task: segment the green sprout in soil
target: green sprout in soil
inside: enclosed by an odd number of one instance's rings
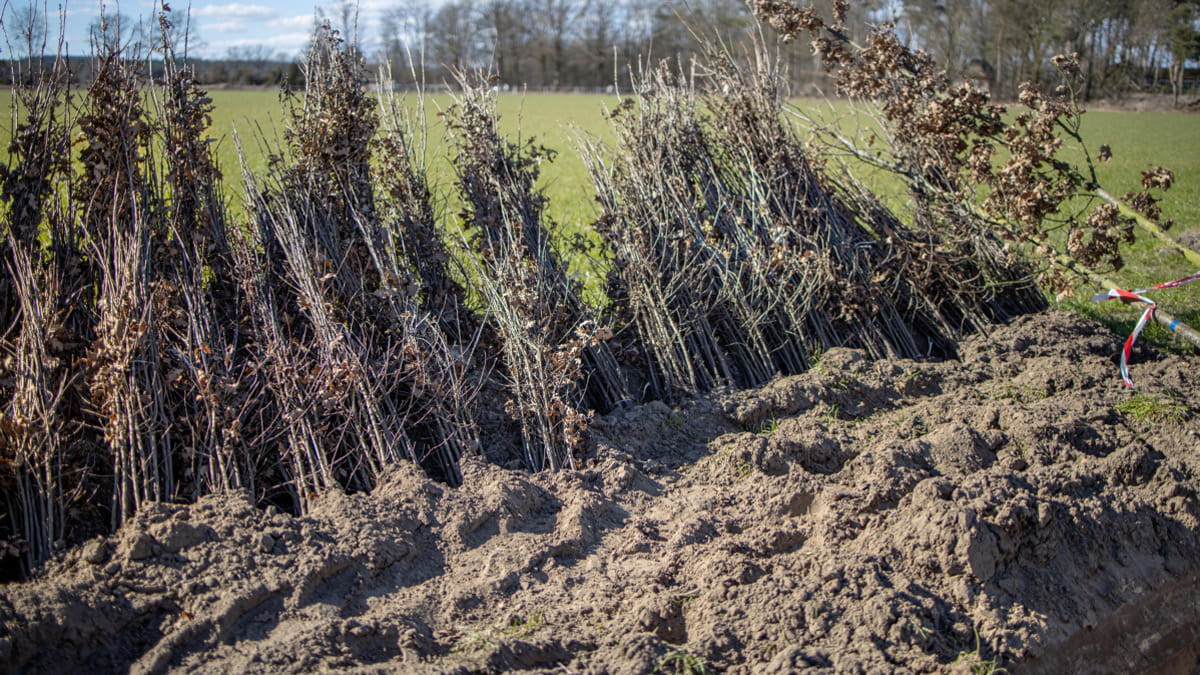
[[[751,463],[749,459],[743,459],[737,464],[736,469],[739,481],[746,478],[751,473],[752,467]]]
[[[1143,393],[1139,393],[1115,407],[1117,411],[1139,423],[1147,424],[1178,424],[1183,422],[1187,415],[1188,411],[1187,407],[1172,394],[1158,395]]]
[[[535,632],[545,625],[545,617],[543,612],[536,612],[528,617],[516,616],[511,617],[506,627],[501,631],[506,637],[515,638],[524,638]]]
[[[832,424],[835,422],[840,420],[840,414],[839,407],[835,404],[831,404],[821,415],[822,419],[828,424]]]
[[[688,652],[681,648],[677,648],[658,663],[653,672],[658,673],[681,675],[708,675],[713,672],[701,658]]]
[[[752,473],[753,465],[751,459],[736,452],[736,446],[725,446],[720,449],[717,454],[717,460],[731,470],[734,475],[735,482],[743,480]]]
[[[459,654],[471,654],[481,650],[497,649],[498,644],[484,634],[479,632],[470,632],[464,636],[461,640],[457,641],[452,651]]]
[[[736,458],[731,456],[729,459],[730,465],[736,476],[735,480],[740,481],[749,476],[752,470],[752,464],[750,459],[746,457],[738,457]]]
[[[958,655],[956,663],[962,663],[968,666],[974,675],[996,675],[1009,672],[1004,668],[998,665],[998,659],[983,660],[982,647],[980,638],[977,628],[974,631],[975,647],[972,651],[961,650]]]
[[[934,633],[934,630],[924,625],[922,622],[915,618],[910,618],[909,621],[912,626],[920,636],[922,640],[926,641],[932,637]]]

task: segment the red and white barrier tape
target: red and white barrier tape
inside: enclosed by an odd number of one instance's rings
[[[1178,287],[1200,279],[1200,271],[1190,276],[1146,288],[1134,290],[1114,289],[1093,296],[1092,300],[1097,302],[1112,299],[1118,299],[1125,303],[1140,302],[1148,305],[1132,332],[1125,341],[1120,362],[1120,373],[1125,384],[1130,387],[1134,386],[1128,370],[1128,363],[1134,343],[1155,311],[1156,305],[1154,301],[1141,295],[1148,291]],[[1175,321],[1169,328],[1174,331],[1179,322]]]

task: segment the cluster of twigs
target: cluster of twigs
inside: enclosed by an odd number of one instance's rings
[[[61,67],[43,71],[37,85],[13,93],[24,118],[14,118],[10,165],[0,170],[0,193],[7,208],[6,235],[0,246],[0,379],[0,492],[10,522],[0,522],[0,559],[40,560],[48,557],[67,529],[67,506],[78,501],[84,482],[78,471],[91,461],[81,442],[79,419],[85,389],[73,362],[81,356],[90,331],[77,303],[82,299],[80,237],[71,217],[54,198],[56,185],[68,175],[69,157],[66,111],[66,73]],[[40,241],[44,233],[49,236],[47,246]]]
[[[535,186],[540,162],[550,159],[551,151],[530,142],[522,146],[507,141],[498,132],[493,93],[483,79],[465,75],[460,80],[461,94],[447,115],[456,148],[456,167],[465,207],[463,221],[472,236],[467,273],[499,341],[500,371],[510,393],[505,409],[519,424],[525,462],[532,469],[574,467],[574,456],[582,441],[581,432],[592,416],[583,404],[607,411],[629,398],[621,369],[605,342],[611,331],[598,323],[551,241],[551,226],[544,213],[546,199]]]
[[[632,98],[614,113],[621,146],[612,158],[593,145],[586,153],[603,209],[597,227],[613,253],[610,296],[621,306],[648,356],[649,377],[658,394],[705,391],[719,385],[755,386],[778,374],[801,372],[821,352],[833,346],[854,345],[876,356],[917,356],[948,352],[963,332],[1008,315],[1014,307],[1039,307],[1031,284],[984,293],[977,267],[966,269],[942,254],[950,239],[915,232],[877,203],[830,184],[785,119],[780,80],[771,60],[762,55],[748,67],[715,53],[703,78],[704,92],[694,77],[683,77],[661,68],[644,77]]]
[[[452,484],[461,480],[457,458],[479,448],[474,409],[482,375],[473,353],[480,330],[450,272],[450,260],[435,231],[424,177],[396,152],[389,153],[387,179],[376,184],[370,151],[381,143],[406,155],[410,147],[398,129],[380,137],[376,102],[367,93],[361,59],[328,29],[319,32],[307,63],[308,87],[293,106],[286,147],[263,176],[247,176],[254,220],[249,227],[231,224],[208,134],[212,102],[166,43],[164,80],[148,89],[118,45],[98,45],[96,82],[78,107],[67,101],[66,79],[49,70],[33,88],[17,91],[24,119],[15,121],[9,165],[0,176],[5,209],[0,342],[0,559],[28,567],[50,556],[58,543],[117,526],[148,501],[189,500],[218,490],[247,489],[261,502],[303,511],[321,489],[369,489],[388,464],[413,460]],[[80,130],[78,163],[70,163],[70,131]]]
[[[983,280],[1009,287],[1025,284],[1022,277],[1008,277],[1018,256],[1036,267],[1041,288],[1065,296],[1073,294],[1079,281],[1112,289],[1120,285],[1107,275],[1124,267],[1123,248],[1134,241],[1136,228],[1200,266],[1200,255],[1165,234],[1172,224],[1162,220],[1158,203],[1175,178],[1170,171],[1159,166],[1143,172],[1141,189],[1116,197],[1099,184],[1095,165],[1112,157],[1108,146],[1089,147],[1080,133],[1083,111],[1079,105],[1080,67],[1075,54],[1055,55],[1052,60],[1061,75],[1061,83],[1050,92],[1024,83],[1015,113],[992,103],[989,95],[968,83],[954,83],[926,53],[906,47],[889,24],[876,27],[861,45],[850,40],[843,25],[849,0],[834,1],[832,20],[823,19],[812,4],[787,0],[752,0],[751,5],[759,19],[769,23],[788,41],[806,34],[841,94],[870,103],[877,111],[885,143],[865,143],[818,124],[814,127],[836,152],[849,154],[903,179],[913,200],[916,230],[925,236],[948,235],[947,259],[956,267],[979,268]],[[1159,308],[1152,317],[1200,349],[1200,335]],[[1083,161],[1064,160],[1063,147],[1071,147]]]
[[[75,188],[80,197],[87,258],[94,271],[97,297],[93,310],[96,335],[88,354],[89,401],[101,420],[105,444],[112,455],[114,524],[119,524],[143,503],[176,497],[173,437],[167,433],[170,420],[163,357],[167,340],[164,310],[171,292],[169,271],[156,263],[171,255],[162,249],[165,243],[158,205],[166,199],[149,173],[148,158],[153,132],[143,105],[143,100],[130,65],[114,50],[104,53],[97,78],[89,92],[86,110],[79,121],[86,144],[80,154],[82,169]]]
[[[17,91],[24,111],[4,179],[7,220],[5,289],[13,300],[1,348],[5,351],[0,437],[4,465],[0,480],[16,484],[4,496],[10,521],[0,526],[23,538],[27,562],[44,559],[61,539],[93,530],[104,513],[117,526],[144,502],[191,497],[214,485],[201,486],[196,467],[212,458],[215,446],[189,425],[198,398],[194,380],[184,372],[197,346],[218,323],[208,317],[212,298],[202,288],[199,267],[218,263],[219,251],[204,243],[223,227],[206,175],[191,176],[198,168],[198,156],[174,146],[203,129],[183,127],[198,113],[180,108],[196,95],[178,77],[159,126],[152,122],[133,70],[115,45],[101,45],[97,60],[98,79],[87,92],[77,118],[67,101],[66,78],[61,61],[29,89]],[[79,127],[78,167],[70,164],[70,129]],[[156,147],[165,144],[175,150],[164,167],[155,165]]]
[[[445,261],[407,259],[401,232],[382,218],[377,207],[370,153],[379,122],[376,101],[366,93],[362,60],[333,30],[319,30],[306,62],[306,89],[293,104],[292,123],[287,132],[288,152],[278,158],[265,177],[246,176],[258,229],[255,245],[242,247],[248,272],[246,290],[253,329],[253,360],[260,365],[278,415],[277,432],[285,448],[284,476],[303,508],[312,494],[335,487],[369,489],[386,466],[402,460],[418,461],[454,484],[460,479],[456,459],[477,445],[469,412],[473,395],[464,358],[455,358],[443,319],[421,307],[419,278],[446,278]],[[422,186],[405,184],[403,176],[394,176],[389,191],[421,194]],[[408,221],[424,224],[425,205]],[[428,245],[420,231],[411,233],[411,240]],[[427,293],[427,308],[435,299]]]
[[[412,266],[420,285],[417,295],[421,309],[436,318],[455,344],[474,340],[479,334],[480,325],[468,306],[465,289],[452,273],[453,259],[440,234],[423,161],[423,149],[416,146],[419,125],[398,108],[398,96],[389,91],[381,101],[381,125],[372,143],[377,169],[374,174],[378,184],[379,198],[375,201],[379,216],[399,238],[397,245],[405,261]],[[390,83],[391,77],[385,75],[380,79]]]
[[[163,330],[169,344],[163,356],[166,383],[173,397],[171,428],[178,439],[179,457],[184,461],[182,493],[193,497],[222,490],[254,488],[256,463],[246,451],[256,429],[251,402],[257,398],[259,386],[241,361],[246,339],[239,325],[241,295],[235,282],[236,270],[228,213],[222,191],[222,174],[215,161],[206,134],[211,121],[212,101],[196,82],[191,71],[176,64],[171,43],[164,44],[165,70],[162,88],[157,93],[161,142],[150,158],[162,158],[156,174],[167,199],[161,205],[162,254],[156,264],[170,276],[170,295],[161,306]],[[164,24],[162,34],[170,32]]]

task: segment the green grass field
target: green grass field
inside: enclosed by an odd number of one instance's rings
[[[591,184],[583,163],[575,149],[577,134],[592,134],[608,140],[612,138],[611,129],[603,117],[604,108],[619,103],[620,98],[589,95],[557,94],[504,94],[497,99],[501,130],[514,141],[530,140],[558,151],[556,159],[542,170],[541,184],[550,198],[549,211],[554,220],[570,229],[589,223],[597,214]],[[228,177],[236,179],[232,190],[240,200],[239,160],[233,137],[236,130],[250,167],[257,172],[266,166],[263,139],[277,148],[286,115],[277,93],[272,91],[216,91],[211,93],[214,102],[213,133],[218,140],[218,158]],[[442,202],[440,211],[450,218],[457,212],[453,170],[444,119],[440,116],[453,102],[449,95],[429,95],[422,100],[415,95],[401,96],[401,106],[425,133],[425,160],[435,194]]]
[[[1110,192],[1119,195],[1139,186],[1140,172],[1160,164],[1175,171],[1176,185],[1162,205],[1165,216],[1176,221],[1175,232],[1200,228],[1200,115],[1167,112],[1153,113],[1098,111],[1085,115],[1084,136],[1093,152],[1102,144],[1110,144],[1115,159],[1099,168],[1101,181]],[[498,103],[502,131],[514,140],[532,140],[558,151],[557,159],[542,168],[541,184],[549,198],[549,215],[569,233],[586,228],[597,212],[589,177],[576,149],[576,136],[586,133],[610,142],[614,135],[603,113],[620,101],[616,96],[557,94],[501,94]],[[267,151],[278,148],[286,115],[276,91],[211,91],[215,107],[212,130],[234,212],[241,215],[244,191],[235,135],[240,141],[248,167],[256,173],[265,169]],[[425,159],[440,214],[451,229],[459,207],[444,120],[439,114],[453,103],[448,95],[430,95],[422,99],[409,94],[400,103],[425,132]],[[1114,280],[1132,287],[1155,284],[1194,272],[1179,254],[1165,253],[1147,236],[1131,248],[1127,266]],[[1200,283],[1190,287],[1159,292],[1156,297],[1165,307],[1193,324],[1200,323]],[[1103,319],[1119,331],[1127,330],[1137,318],[1138,311],[1111,302],[1100,307],[1078,299],[1067,299],[1064,305]],[[889,175],[863,171],[862,178],[896,206],[903,210],[904,192]],[[838,116],[846,109],[840,104],[801,101],[797,107],[816,117]],[[11,109],[11,91],[0,92],[0,103]],[[1163,339],[1159,328],[1148,331],[1150,339]],[[6,120],[0,137],[8,138],[11,123]],[[1078,152],[1066,149],[1064,159],[1078,159]],[[859,125],[859,121],[843,119],[839,124]],[[1091,289],[1081,288],[1080,295],[1087,296]]]
[[[1086,113],[1084,134],[1094,148],[1105,142],[1113,148],[1114,161],[1100,166],[1100,179],[1115,194],[1137,186],[1141,171],[1159,163],[1175,171],[1177,183],[1164,204],[1164,212],[1186,230],[1200,225],[1200,122],[1200,116],[1181,113],[1143,113],[1102,111]],[[559,151],[557,159],[543,170],[542,184],[550,198],[553,217],[566,225],[588,222],[596,210],[587,173],[574,147],[577,134],[590,134],[608,141],[614,136],[602,113],[620,101],[616,96],[560,94],[503,94],[497,99],[502,131],[514,139],[531,139]],[[286,115],[277,92],[262,90],[210,91],[214,104],[212,135],[217,141],[218,159],[230,183],[230,198],[237,202],[242,198],[239,162],[234,133],[241,141],[250,170],[260,171],[265,167],[267,147],[278,147]],[[422,103],[414,94],[402,98],[403,109],[415,113],[423,107],[428,143],[425,155],[433,183],[443,196],[452,191],[454,178],[442,119],[438,114],[453,103],[448,95],[429,95]],[[864,174],[884,193],[896,193],[894,185],[877,183],[887,176]],[[829,113],[827,105],[803,101],[801,109]],[[0,90],[0,105],[12,109],[12,93]],[[11,120],[5,118],[0,140],[9,137]],[[1069,149],[1063,158],[1075,159]],[[835,114],[843,108],[835,104]]]
[[[1200,116],[1185,113],[1096,111],[1085,114],[1083,133],[1093,152],[1104,142],[1112,146],[1113,160],[1098,167],[1099,180],[1108,190],[1118,197],[1140,186],[1141,172],[1159,164],[1175,172],[1176,183],[1162,202],[1164,217],[1175,221],[1171,234],[1200,229]],[[1162,247],[1151,237],[1139,233],[1139,241],[1128,249],[1125,268],[1112,276],[1115,282],[1131,288],[1150,286],[1198,272],[1182,255]],[[1122,334],[1131,331],[1144,306],[1124,306],[1117,302],[1091,303],[1087,297],[1093,289],[1082,289],[1081,296],[1064,301],[1064,306],[1103,321]],[[1200,286],[1199,282],[1183,287],[1152,292],[1149,296],[1167,310],[1193,326],[1200,325]],[[1167,347],[1175,346],[1166,329],[1152,323],[1146,330],[1146,339]],[[1064,159],[1075,159],[1068,154]]]
[[[1111,145],[1113,160],[1096,166],[1100,184],[1117,197],[1140,188],[1141,172],[1162,165],[1175,172],[1176,182],[1161,204],[1165,219],[1174,220],[1173,234],[1200,229],[1200,115],[1166,112],[1095,111],[1084,114],[1082,135],[1093,158],[1102,144]],[[1181,254],[1163,248],[1154,238],[1139,231],[1138,241],[1126,249],[1126,267],[1108,277],[1129,288],[1147,287],[1197,272]],[[1117,302],[1091,303],[1090,296],[1101,289],[1082,283],[1075,290],[1075,296],[1055,300],[1061,306],[1103,321],[1119,334],[1130,332],[1145,306],[1125,306]],[[796,104],[797,112],[854,139],[862,146],[874,128],[867,116],[848,114],[845,105],[809,101]],[[829,161],[835,168],[844,165],[903,215],[908,201],[903,184],[885,171],[834,156]],[[1193,326],[1200,325],[1200,282],[1180,288],[1153,292],[1152,299]],[[1165,329],[1152,323],[1144,333],[1148,339],[1169,348],[1176,345]],[[1080,148],[1066,144],[1059,157],[1081,165],[1086,161]]]

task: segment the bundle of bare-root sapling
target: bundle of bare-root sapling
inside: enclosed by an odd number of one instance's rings
[[[462,76],[460,96],[447,115],[456,150],[455,164],[466,209],[462,218],[472,236],[473,250],[467,253],[467,277],[483,304],[500,342],[501,370],[510,394],[506,410],[520,425],[525,465],[534,471],[574,466],[574,455],[591,414],[583,408],[585,402],[605,411],[630,398],[621,368],[604,342],[609,331],[598,323],[553,245],[544,209],[545,198],[535,187],[539,164],[551,152],[530,143],[520,147],[500,137],[492,92],[482,77]]]
[[[371,168],[371,141],[378,127],[377,101],[367,95],[361,54],[345,45],[336,32],[324,26],[317,31],[306,60],[305,90],[293,105],[291,126],[286,132],[288,151],[263,180],[247,175],[261,250],[243,257],[247,294],[254,318],[256,360],[266,374],[287,456],[283,458],[289,491],[302,510],[318,492],[331,488],[368,489],[391,463],[416,460],[434,474],[456,484],[461,479],[457,459],[477,446],[470,414],[473,391],[464,375],[463,355],[452,350],[440,320],[417,305],[418,284],[400,246],[401,235],[388,229],[378,214]]]
[[[787,120],[779,72],[763,51],[747,65],[716,51],[708,57],[704,86],[661,67],[642,78],[633,98],[613,114],[620,146],[610,154],[593,145],[585,150],[603,210],[598,227],[613,256],[609,295],[624,308],[650,357],[650,378],[665,394],[674,389],[703,392],[719,385],[755,386],[776,375],[802,372],[822,351],[835,346],[858,347],[877,357],[949,354],[964,332],[1005,316],[1007,305],[1037,305],[1020,282],[985,293],[951,292],[948,288],[974,288],[982,267],[965,254],[954,258],[945,252],[950,242],[922,236],[875,203],[865,210],[863,201],[829,180]],[[1018,269],[999,268],[1006,278],[1023,279]]]
[[[208,134],[211,123],[212,101],[197,82],[191,67],[177,64],[168,16],[160,16],[162,31],[163,85],[155,97],[161,129],[156,153],[157,183],[165,198],[160,213],[164,237],[158,249],[156,268],[169,282],[170,301],[167,305],[164,328],[170,340],[164,357],[167,385],[172,393],[172,429],[180,439],[181,462],[185,465],[181,495],[191,498],[232,489],[245,489],[260,495],[259,467],[270,464],[255,405],[262,384],[246,363],[246,333],[240,321],[245,306],[236,281],[230,218],[222,191],[222,173],[216,162]]]
[[[381,104],[382,124],[373,142],[377,165],[376,176],[380,195],[376,205],[380,216],[397,239],[396,245],[419,282],[416,294],[420,308],[437,319],[452,342],[466,349],[479,339],[481,325],[468,306],[465,289],[453,273],[453,259],[443,240],[438,226],[420,143],[425,139],[426,129],[407,111],[402,109],[403,98],[392,91],[386,89]]]
[[[154,124],[146,110],[135,62],[128,60],[117,44],[103,44],[97,57],[97,76],[89,91],[78,123],[86,143],[79,156],[81,168],[74,187],[96,293],[95,336],[89,350],[89,402],[103,431],[105,446],[111,458],[113,526],[118,526],[145,503],[177,498],[176,436],[170,432],[169,393],[163,367],[164,346],[167,341],[164,310],[171,296],[170,284],[156,268],[156,254],[165,236],[160,224],[161,196],[147,164]]]
[[[8,166],[0,167],[0,194],[6,215],[0,242],[0,502],[5,508],[0,520],[0,563],[7,569],[13,562],[21,575],[49,557],[54,548],[81,519],[70,514],[90,511],[82,498],[88,492],[91,463],[97,459],[91,451],[83,416],[86,389],[75,365],[81,358],[91,335],[90,314],[80,306],[85,297],[80,233],[68,205],[58,199],[57,186],[69,179],[71,117],[66,106],[68,73],[62,58],[38,69],[27,85],[14,89],[13,134]]]

